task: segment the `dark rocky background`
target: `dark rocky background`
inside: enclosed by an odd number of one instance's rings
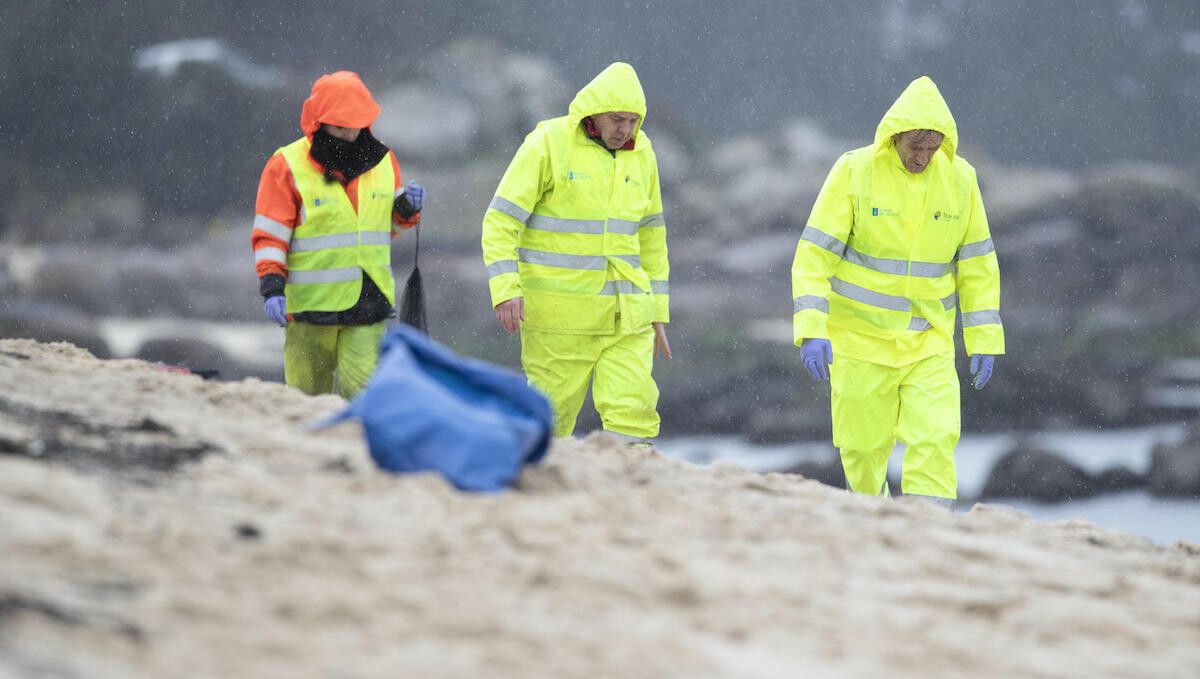
[[[280,377],[281,334],[262,320],[248,241],[258,174],[271,151],[298,135],[299,107],[316,75],[343,67],[359,71],[385,109],[375,133],[397,151],[406,175],[423,181],[428,191],[421,257],[433,335],[460,351],[517,366],[517,344],[499,330],[490,311],[478,245],[480,219],[511,152],[538,119],[560,114],[575,91],[611,60],[629,60],[640,72],[651,105],[647,125],[662,162],[672,258],[674,360],[659,367],[665,434],[732,432],[763,442],[828,435],[827,395],[804,376],[790,338],[790,266],[793,249],[825,172],[840,151],[869,142],[879,117],[911,77],[930,74],[958,117],[962,153],[978,166],[1001,260],[1008,349],[988,390],[963,394],[967,430],[1119,425],[1192,416],[1200,403],[1191,386],[1199,357],[1200,219],[1200,13],[1192,2],[761,2],[734,8],[723,3],[481,2],[238,3],[209,1],[168,4],[134,0],[93,6],[79,1],[9,3],[0,8],[0,129],[6,152],[0,155],[0,336],[66,339],[103,356],[135,356],[238,376]],[[413,252],[407,234],[395,246],[397,277],[402,284]]]

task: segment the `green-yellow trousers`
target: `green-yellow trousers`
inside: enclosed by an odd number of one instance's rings
[[[953,354],[938,354],[905,366],[891,367],[837,355],[831,367],[831,394],[834,444],[839,450],[848,485],[855,492],[875,495],[884,494],[888,460],[898,439],[905,444],[902,478],[902,493],[952,499],[957,497],[955,450],[960,434],[960,392]]]
[[[655,332],[652,326],[646,325],[644,330],[610,335],[584,335],[549,333],[522,328],[522,362],[528,381],[545,394],[550,401],[555,415],[555,437],[571,436],[590,381],[593,399],[605,430],[636,438],[653,438],[659,434],[660,419],[656,409],[659,392],[652,375]]]
[[[381,340],[386,327],[386,321],[368,325],[321,325],[299,322],[289,322],[285,332],[284,361],[286,383],[311,395],[333,393],[336,372],[337,394],[347,399],[353,398],[365,385],[375,370]]]

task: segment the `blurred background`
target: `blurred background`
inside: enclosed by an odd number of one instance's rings
[[[671,249],[674,360],[658,365],[665,451],[698,462],[731,458],[764,471],[795,470],[841,485],[829,438],[828,391],[807,381],[791,341],[790,265],[795,245],[825,174],[841,151],[869,143],[881,115],[912,78],[927,73],[937,82],[958,121],[961,154],[977,166],[1001,264],[1008,351],[986,391],[964,393],[963,489],[965,497],[1047,501],[1129,498],[1191,519],[1189,540],[1199,540],[1200,448],[1190,426],[1200,408],[1200,114],[1200,11],[1192,1],[856,0],[840,3],[763,0],[755,2],[428,2],[365,0],[348,5],[307,0],[189,2],[32,0],[0,7],[0,140],[0,336],[72,341],[102,357],[138,357],[237,378],[282,379],[282,332],[263,320],[248,240],[259,173],[271,152],[299,136],[299,108],[316,76],[343,68],[359,72],[384,109],[373,132],[396,151],[404,173],[428,188],[421,243],[432,335],[459,351],[518,368],[518,343],[498,329],[490,307],[478,242],[482,215],[511,154],[538,120],[563,114],[573,94],[611,61],[629,61],[640,73],[650,107],[645,126],[659,154]],[[407,233],[393,245],[398,281],[410,271],[413,239]],[[587,405],[579,431],[599,426]]]

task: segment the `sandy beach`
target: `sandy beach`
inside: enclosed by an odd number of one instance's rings
[[[695,466],[646,450],[631,450],[601,435],[555,442],[544,464],[525,470],[516,489],[492,496],[459,493],[435,475],[392,476],[375,470],[354,422],[313,434],[305,425],[345,405],[338,397],[309,397],[275,383],[206,381],[134,360],[102,361],[71,345],[0,339],[0,676],[29,677],[1173,677],[1200,676],[1200,545],[1163,546],[1081,522],[1042,525],[1011,509],[982,505],[955,514],[918,501],[859,497],[794,475],[761,474],[729,465]]]

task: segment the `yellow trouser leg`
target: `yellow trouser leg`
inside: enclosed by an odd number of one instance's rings
[[[351,399],[365,386],[374,372],[377,364],[381,339],[386,329],[386,321],[368,325],[340,326],[337,344],[337,393],[344,398]]]
[[[660,420],[656,407],[660,394],[652,375],[654,343],[654,329],[647,325],[643,331],[603,338],[605,345],[597,361],[593,389],[593,398],[605,430],[638,438],[654,438],[659,434]]]
[[[348,399],[357,394],[369,379],[376,366],[380,340],[386,326],[385,322],[364,326],[317,325],[307,323],[293,322],[288,324],[285,334],[284,358],[286,383],[310,395],[327,394],[334,391],[335,371],[337,376],[337,393]]]
[[[338,326],[326,326],[297,322],[292,322],[287,325],[285,332],[284,358],[285,380],[288,385],[299,389],[305,393],[311,395],[332,393],[334,374],[337,364],[337,336]]]
[[[902,493],[953,499],[957,498],[957,481],[955,461],[955,449],[959,439],[961,422],[959,385],[953,355],[942,354],[930,357],[905,368],[906,372],[900,386],[900,408],[897,426],[897,438],[905,443],[906,447],[903,463]]]
[[[578,414],[583,403],[600,347],[597,337],[586,335],[569,335],[528,330],[523,326],[521,332],[522,339],[521,359],[528,381],[542,392],[550,401],[555,417],[554,435],[560,437],[570,436],[574,430]]]
[[[890,494],[884,489],[888,461],[896,441],[895,429],[900,406],[898,369],[853,359],[835,354],[835,359],[831,367],[831,407],[833,422],[833,443],[839,450],[848,487],[855,492],[872,495]]]

